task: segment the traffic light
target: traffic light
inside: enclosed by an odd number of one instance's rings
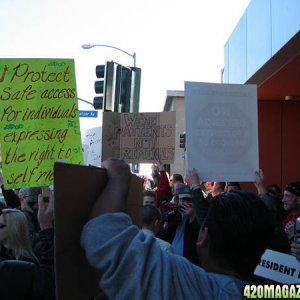
[[[132,112],[139,112],[140,93],[141,74],[141,68],[133,67],[130,68],[133,70],[133,79],[132,79],[134,83],[133,92],[133,102],[131,108],[132,106]]]
[[[116,82],[115,97],[117,106],[115,111],[120,112],[139,112],[140,83],[141,79],[141,69],[136,67],[129,67],[123,66],[118,64],[116,70]]]
[[[181,135],[180,133],[179,147],[185,149],[186,147],[186,133],[182,133]]]
[[[97,95],[97,96],[94,97],[93,105],[95,109],[102,109],[105,111],[114,111],[114,62],[106,62],[106,64],[104,65],[100,65],[96,66],[96,77],[100,79],[96,81],[95,82],[95,91]]]
[[[139,112],[140,81],[141,79],[141,69],[134,67],[127,67],[111,61],[106,63],[105,65],[100,65],[96,66],[96,76],[98,79],[95,83],[95,91],[97,95],[94,98],[93,105],[95,109],[103,109],[103,111],[120,112]]]
[[[132,100],[133,95],[132,78],[132,72],[131,68],[120,65],[117,65],[116,74],[116,92],[115,96],[117,100],[118,106],[117,111],[120,112],[129,112],[133,111],[131,106],[133,101]]]

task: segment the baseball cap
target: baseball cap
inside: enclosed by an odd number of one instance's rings
[[[41,187],[33,187],[29,188],[29,193],[27,201],[29,203],[37,203],[38,201],[38,195],[41,194],[42,194],[42,190]]]
[[[23,196],[21,197],[29,197],[29,188],[22,188],[19,190],[19,194]]]
[[[290,182],[292,183],[288,183],[285,188],[285,190],[286,190],[296,195],[296,196],[300,196],[300,182]]]
[[[186,198],[191,198],[190,188],[189,186],[185,186],[178,189],[178,195],[179,199]]]

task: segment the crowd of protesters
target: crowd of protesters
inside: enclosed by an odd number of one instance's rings
[[[189,170],[184,176],[177,174],[168,175],[161,164],[156,171],[156,185],[145,179],[144,205],[143,222],[151,233],[140,230],[133,224],[124,209],[129,183],[129,166],[121,160],[109,159],[102,164],[108,170],[109,182],[104,191],[98,198],[91,211],[90,219],[84,227],[81,236],[81,244],[85,251],[88,262],[101,273],[99,284],[103,292],[111,299],[243,299],[242,292],[244,284],[269,284],[273,282],[255,275],[254,271],[264,251],[272,245],[277,237],[274,233],[275,216],[264,200],[264,196],[273,197],[268,191],[254,193],[242,190],[238,183],[202,182],[195,170]],[[289,183],[284,192],[292,190],[294,205],[299,207],[299,196],[297,196],[297,183]],[[297,256],[298,246],[286,237],[285,241],[293,254]],[[103,204],[114,195],[114,201],[103,208]],[[287,235],[284,219],[280,231]],[[151,205],[155,206],[156,210],[152,210],[153,218],[149,218]],[[283,205],[288,214],[294,215],[294,211],[287,210],[287,205]],[[169,243],[167,247],[161,244],[161,239]],[[160,229],[157,221],[159,217],[158,211],[160,211]],[[263,182],[257,178],[256,184]],[[193,236],[196,232],[198,237]],[[286,201],[284,196],[282,202]]]
[[[229,192],[241,190],[241,186],[239,182],[202,182],[194,170],[186,172],[185,177],[181,174],[175,174],[169,175],[162,164],[159,163],[152,166],[152,174],[155,179],[151,184],[145,184],[144,199],[144,205],[149,204],[155,205],[161,212],[162,218],[161,229],[156,236],[169,242],[175,248],[175,252],[184,256],[194,263],[199,265],[193,249],[194,257],[184,249],[194,247],[197,235],[192,233],[199,232],[199,229],[205,219],[212,200],[219,195],[225,192]],[[291,182],[286,185],[283,194],[279,186],[275,184],[265,186],[264,181],[264,175],[262,170],[258,170],[255,175],[256,179],[254,183],[258,196],[270,211],[273,217],[275,229],[272,237],[268,246],[269,249],[283,253],[292,254],[291,246],[294,240],[295,232],[295,221],[300,215],[300,182]],[[178,237],[180,237],[182,243],[178,245]],[[145,181],[148,181],[147,176]]]
[[[0,224],[0,291],[1,299],[10,300],[55,300],[55,294],[54,255],[54,216],[53,212],[54,202],[54,194],[48,189],[48,197],[43,197],[42,189],[39,187],[16,189],[17,190],[5,189],[2,175],[0,172],[0,184],[5,203],[1,203]]]
[[[109,159],[102,164],[107,168],[111,184],[107,185],[105,195],[118,198],[108,214],[97,210],[96,204],[91,212],[91,219],[83,229],[81,243],[90,264],[103,273],[99,285],[109,299],[125,299],[129,296],[134,299],[188,299],[188,297],[203,299],[240,299],[242,288],[245,283],[267,283],[264,279],[254,276],[253,272],[266,248],[294,255],[300,261],[300,244],[295,243],[295,223],[300,214],[300,182],[289,182],[283,191],[276,185],[265,186],[263,170],[256,171],[255,185],[257,194],[241,190],[240,182],[203,182],[195,170],[189,170],[184,174],[169,174],[161,163],[153,164],[151,181],[145,177],[143,200],[143,221],[140,230],[132,225],[129,217],[119,210],[117,204],[125,201],[128,189],[129,167],[122,161]],[[6,203],[1,203],[0,226],[0,289],[1,299],[41,299],[50,300],[55,299],[54,246],[54,193],[48,188],[35,187],[12,190],[5,188],[3,178],[0,172],[0,186]],[[100,196],[96,201],[105,201]]]

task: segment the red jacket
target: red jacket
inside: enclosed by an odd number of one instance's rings
[[[296,212],[293,212],[289,214],[288,215],[283,222],[283,225],[285,225],[289,222],[291,221],[292,222],[296,222],[296,220],[299,216],[300,218],[300,211]]]
[[[171,200],[172,197],[170,184],[169,183],[169,179],[167,174],[166,171],[160,171],[160,178],[159,185],[155,191],[156,195],[157,205],[157,207],[160,207],[161,203],[166,200],[167,201]]]

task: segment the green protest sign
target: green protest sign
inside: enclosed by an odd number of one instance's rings
[[[6,188],[12,188],[49,185],[53,183],[53,165],[55,161],[62,160],[66,162],[79,164],[83,162],[77,102],[74,61],[70,59],[1,59],[0,64],[0,139],[2,159],[2,169]]]
[[[0,145],[0,172],[2,172],[2,162],[1,149],[1,143]],[[1,134],[0,133],[0,135],[1,135]]]

